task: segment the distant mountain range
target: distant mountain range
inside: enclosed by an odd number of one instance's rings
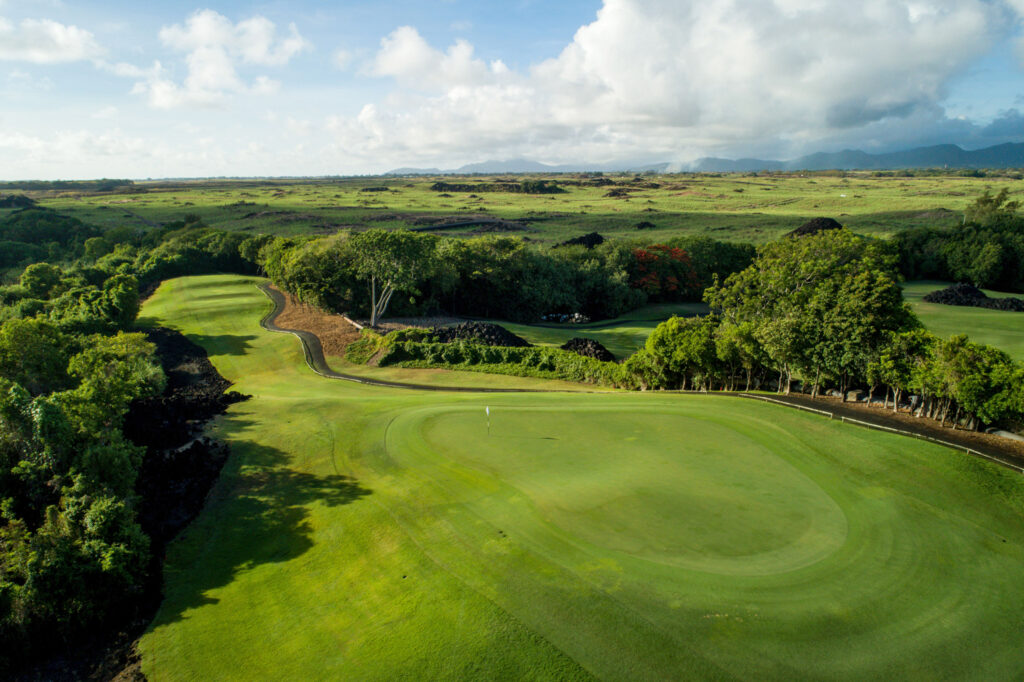
[[[435,168],[401,168],[389,171],[384,175],[438,175],[544,173],[595,172],[665,172],[672,164],[664,163],[641,165],[619,164],[585,164],[550,165],[526,159],[515,159],[503,161],[494,160],[465,165],[455,169],[444,170]]]
[[[798,171],[803,170],[891,170],[913,168],[1024,168],[1024,143],[1007,143],[971,151],[951,144],[915,148],[903,151],[875,154],[854,150],[827,153],[821,152],[786,161],[745,158],[735,160],[711,157],[701,158],[689,164],[662,163],[642,165],[618,164],[587,164],[549,165],[525,159],[476,163],[449,170],[433,168],[401,168],[390,171],[385,175],[421,175],[592,172],[662,172],[678,170],[696,172],[748,172],[772,170]]]

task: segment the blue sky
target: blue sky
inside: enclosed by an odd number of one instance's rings
[[[874,152],[945,141],[973,147],[1024,139],[1021,21],[1024,0],[650,0],[587,0],[485,2],[464,0],[348,2],[164,2],[0,0],[0,178],[170,177],[379,173],[398,166],[450,167],[490,159],[529,158],[552,163],[685,162],[704,155],[788,158],[807,152],[854,147]]]

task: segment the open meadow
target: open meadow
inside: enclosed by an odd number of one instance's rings
[[[196,213],[208,225],[224,229],[287,235],[326,234],[348,228],[422,226],[441,219],[461,220],[491,218],[525,222],[513,234],[544,242],[559,241],[594,230],[606,236],[659,240],[682,235],[705,235],[729,241],[769,242],[816,216],[832,217],[859,233],[883,238],[913,226],[950,227],[962,221],[962,210],[988,187],[1009,187],[1012,199],[1024,196],[1024,183],[1011,177],[962,177],[956,176],[878,177],[866,172],[841,173],[729,174],[691,174],[642,177],[612,174],[602,179],[614,183],[595,187],[595,178],[568,176],[546,177],[566,189],[564,194],[538,194],[431,190],[435,177],[391,177],[302,180],[217,180],[140,182],[132,187],[103,193],[56,191],[29,193],[45,205],[101,227],[133,226],[142,230]],[[508,231],[492,225],[454,229],[444,233],[465,235]],[[501,176],[440,177],[440,181],[477,184],[493,181]],[[639,223],[650,223],[643,231],[636,228]]]
[[[231,456],[201,516],[170,546],[164,573],[166,598],[139,647],[148,679],[709,679],[1021,679],[1020,614],[1024,609],[1024,483],[1019,475],[945,448],[738,397],[652,393],[455,394],[379,388],[321,378],[308,369],[296,338],[264,331],[258,323],[271,305],[248,276],[207,276],[166,281],[142,309],[141,322],[175,327],[206,348],[217,370],[253,399],[230,408],[213,430],[232,444]]]

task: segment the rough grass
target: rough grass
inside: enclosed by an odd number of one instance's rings
[[[973,341],[994,346],[1008,353],[1019,362],[1024,362],[1024,313],[930,303],[923,301],[923,297],[929,293],[948,287],[952,283],[937,281],[916,281],[903,284],[904,298],[909,302],[914,311],[929,330],[944,338],[957,334],[967,334]],[[1022,295],[983,290],[990,297],[1020,296]]]
[[[429,189],[434,179],[350,179],[290,181],[208,181],[139,183],[132,192],[86,194],[69,192],[31,193],[44,204],[106,228],[127,225],[143,229],[196,212],[208,224],[226,229],[289,235],[332,232],[344,228],[409,226],[416,218],[473,215],[532,220],[528,232],[515,233],[550,243],[596,230],[607,236],[666,239],[672,236],[702,234],[722,239],[761,242],[772,240],[816,216],[830,216],[860,233],[883,237],[914,226],[951,226],[959,223],[964,208],[987,187],[1009,186],[1012,198],[1020,198],[1024,191],[1019,181],[1001,178],[928,177],[918,178],[876,178],[867,173],[848,173],[847,177],[786,175],[753,177],[744,174],[696,176],[682,175],[651,178],[660,188],[635,190],[629,199],[606,198],[606,187],[568,187],[566,194],[542,195],[483,193],[476,199],[463,192],[445,198]],[[390,192],[360,192],[361,187],[387,184]],[[645,220],[656,228],[637,232],[634,226]],[[468,235],[476,228],[464,228],[450,233]]]
[[[1024,488],[1020,476],[936,446],[740,398],[646,394],[440,394],[381,389],[319,378],[306,368],[295,338],[263,332],[256,322],[270,305],[249,278],[204,277],[169,281],[144,306],[147,320],[173,325],[207,348],[217,368],[253,400],[233,406],[215,429],[233,442],[233,453],[204,512],[168,550],[164,605],[139,647],[148,679],[801,679],[1020,679],[1024,671],[1019,615],[1024,609]],[[487,436],[484,405],[491,406],[491,436]]]

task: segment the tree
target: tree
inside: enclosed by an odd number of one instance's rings
[[[1020,201],[1009,201],[1009,188],[1004,187],[994,196],[988,188],[965,210],[965,223],[971,223],[982,226],[989,226],[1003,224],[1014,219],[1021,205]]]
[[[88,261],[95,262],[112,251],[113,245],[105,239],[101,237],[93,237],[86,240],[84,244],[84,256]]]
[[[21,276],[20,282],[33,298],[47,299],[61,280],[62,272],[59,267],[46,263],[36,263],[27,267]]]
[[[35,396],[68,387],[69,382],[67,367],[71,342],[53,323],[40,318],[10,320],[0,327],[0,375],[21,385]]]
[[[691,300],[699,297],[700,289],[698,278],[688,254],[683,249],[662,244],[656,244],[649,247],[639,247],[633,250],[634,260],[630,269],[630,285],[645,292],[651,301],[670,301]]]
[[[122,333],[110,337],[94,336],[83,351],[71,358],[68,367],[69,373],[80,380],[80,385],[74,390],[59,395],[67,406],[77,427],[83,433],[99,438],[106,430],[118,428],[131,402],[137,398],[157,395],[164,389],[165,377],[161,368],[154,358],[155,347],[141,334]]]
[[[737,324],[722,324],[717,331],[715,337],[716,349],[719,359],[729,367],[729,379],[732,383],[737,366],[743,369],[745,374],[745,392],[750,390],[753,373],[767,361],[763,347],[754,336],[754,325],[751,321]]]
[[[802,371],[816,393],[823,379],[832,378],[844,388],[854,379],[863,377],[877,346],[885,340],[885,333],[915,325],[914,318],[903,302],[895,278],[895,256],[882,244],[869,242],[843,229],[763,245],[751,266],[705,291],[705,300],[720,315],[726,328],[749,323],[751,333],[779,374],[778,391],[789,393],[794,371]]]
[[[429,277],[434,268],[435,238],[404,230],[389,231],[380,229],[371,229],[353,236],[350,241],[355,271],[361,278],[369,280],[370,294],[370,326],[375,327],[387,308],[395,291],[416,293],[416,285]]]
[[[710,388],[718,372],[718,358],[714,337],[719,321],[713,316],[682,318],[674,316],[656,327],[647,338],[645,350],[661,367],[670,386],[680,386],[685,391],[691,378],[701,388]]]

